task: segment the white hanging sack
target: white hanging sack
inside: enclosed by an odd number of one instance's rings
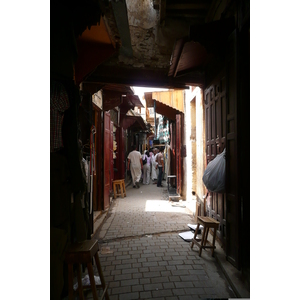
[[[226,148],[225,148],[222,153],[216,156],[213,160],[209,162],[203,176],[202,180],[208,191],[212,192],[221,193],[225,191],[226,175]]]

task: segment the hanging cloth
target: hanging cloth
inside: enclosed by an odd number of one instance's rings
[[[62,128],[64,113],[70,106],[69,100],[67,92],[62,84],[56,81],[51,81],[50,86],[50,152],[54,152],[64,147],[63,143],[62,132]]]

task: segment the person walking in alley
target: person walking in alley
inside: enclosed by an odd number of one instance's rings
[[[164,148],[162,147],[160,147],[159,152],[156,157],[157,166],[159,171],[157,182],[157,187],[163,187],[162,182],[163,173],[164,169],[164,159],[163,154]]]
[[[157,181],[157,173],[156,168],[157,170],[156,165],[157,165],[156,160],[157,150],[155,147],[153,150],[153,155],[151,157],[151,178],[153,182],[153,183],[157,183],[154,181]]]
[[[147,184],[147,186],[150,182],[150,160],[151,158],[149,157],[149,153],[146,149],[143,156],[143,161],[146,158],[147,161],[146,164],[143,165],[143,184]]]
[[[142,156],[140,152],[138,151],[136,146],[133,146],[132,149],[127,158],[128,160],[128,165],[127,169],[131,171],[132,182],[133,184],[133,188],[140,187],[139,183],[141,176],[141,171],[143,168]]]

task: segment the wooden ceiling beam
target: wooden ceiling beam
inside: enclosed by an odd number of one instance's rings
[[[171,4],[167,4],[167,10],[171,9],[174,10],[187,10],[185,9],[198,10],[202,9],[206,10],[209,9],[210,5],[209,3],[169,3]]]
[[[107,83],[116,84],[123,84],[133,86],[138,86],[164,88],[171,88],[186,89],[189,87],[186,85],[203,85],[205,79],[204,75],[197,72],[193,74],[188,74],[188,76],[183,76],[175,78],[168,76],[168,70],[164,69],[142,69],[132,68],[113,66],[105,66],[101,65],[88,77],[85,80],[86,83],[92,83],[98,85]]]
[[[194,10],[185,10],[183,11],[173,10],[171,11],[167,11],[167,13],[168,17],[177,18],[183,19],[183,18],[187,19],[191,18],[196,19],[196,18],[200,20],[199,21],[201,20],[201,22],[205,19],[206,15],[205,12]]]

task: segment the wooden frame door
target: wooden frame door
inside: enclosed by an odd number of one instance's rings
[[[114,125],[112,121],[110,121],[110,166],[111,164],[110,173],[110,192],[112,192],[112,183],[114,179],[114,167],[113,150],[113,144],[114,138],[113,127]]]
[[[235,30],[228,38],[228,42],[226,56],[226,65],[223,71],[216,77],[205,91],[205,110],[206,142],[206,162],[207,164],[226,148],[226,193],[221,194],[215,193],[210,193],[207,202],[207,214],[220,222],[220,226],[216,234],[225,247],[227,260],[233,265],[239,269],[241,265],[241,201],[239,193],[240,180],[239,171],[239,161],[242,153],[238,151],[238,138],[239,133],[238,118],[238,96],[237,89],[239,80],[237,70],[237,34]]]
[[[239,194],[240,179],[239,172],[239,157],[243,156],[238,151],[238,132],[239,128],[238,123],[238,99],[237,88],[238,84],[237,67],[237,32],[236,30],[229,36],[226,61],[226,72],[227,76],[226,80],[227,92],[227,113],[226,117],[227,127],[226,138],[227,142],[226,153],[226,182],[227,189],[226,194],[227,200],[226,204],[227,226],[227,235],[226,252],[227,258],[233,265],[239,269],[241,265],[241,202]]]
[[[226,82],[225,73],[223,72],[218,77],[204,92],[205,98],[205,113],[206,147],[206,165],[211,161],[226,148]],[[207,203],[206,212],[207,210],[207,215],[215,219],[221,223],[217,231],[217,236],[225,247],[226,243],[226,193],[214,193],[210,192],[206,202]]]
[[[111,128],[110,113],[108,112],[104,112],[104,127],[103,144],[104,154],[103,158],[104,170],[103,174],[104,176],[103,181],[104,185],[103,202],[103,208],[104,210],[108,208],[109,208],[110,201],[109,194],[110,196],[111,182],[111,178],[110,174],[111,170],[111,139]]]

